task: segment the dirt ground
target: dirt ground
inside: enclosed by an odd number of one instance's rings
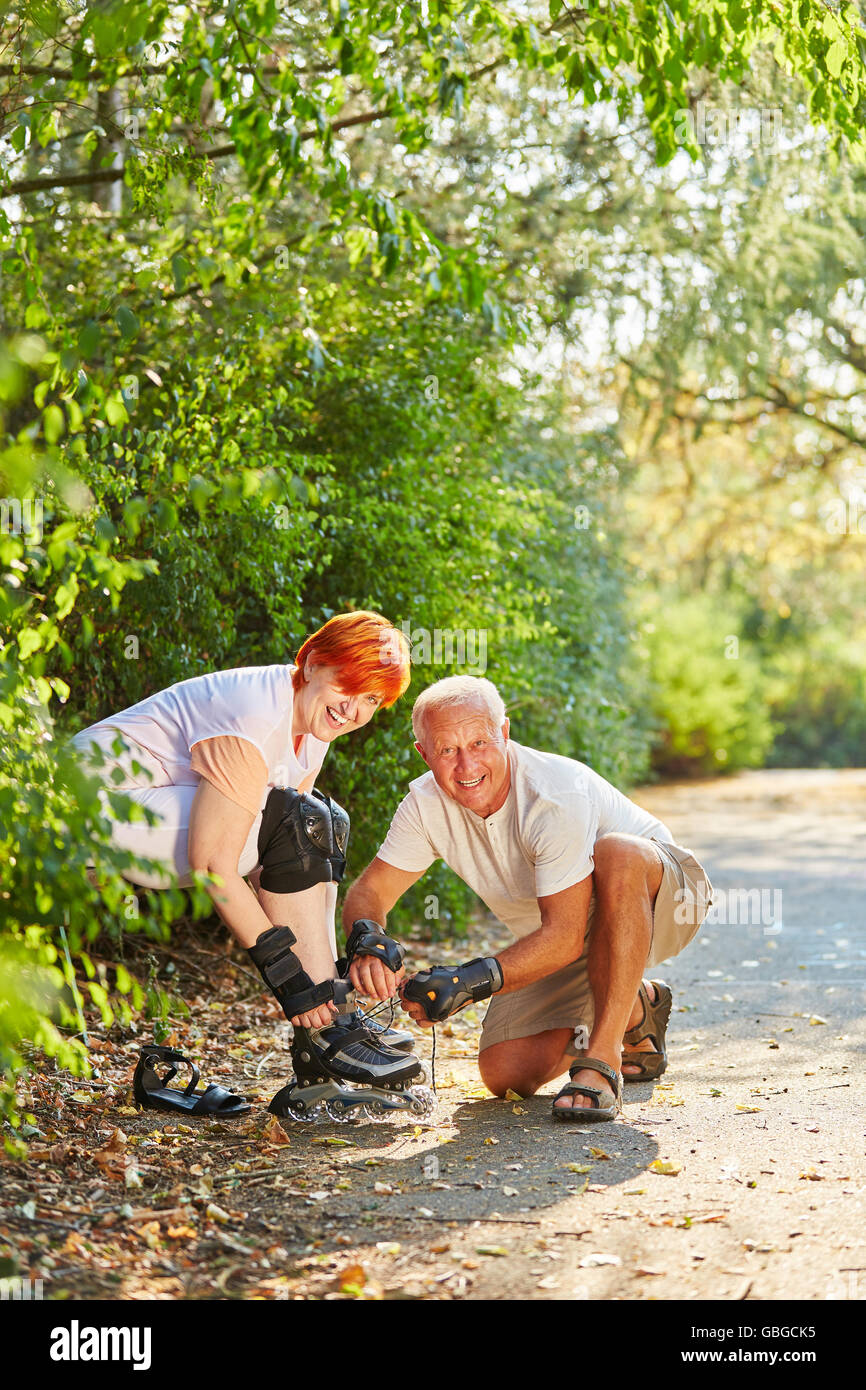
[[[137,1110],[131,1105],[131,1069],[149,1030],[93,1032],[99,1073],[87,1082],[44,1071],[23,1086],[36,1122],[27,1161],[0,1165],[0,1261],[3,1271],[41,1280],[44,1299],[813,1300],[866,1298],[866,1183],[863,1060],[866,963],[866,772],[778,771],[635,792],[704,863],[729,917],[735,917],[730,890],[765,889],[761,919],[708,923],[683,955],[652,972],[674,988],[668,1071],[660,1083],[627,1086],[622,1120],[590,1127],[552,1124],[549,1101],[556,1085],[529,1099],[493,1100],[479,1082],[476,1061],[480,1009],[436,1029],[438,1110],[429,1122],[302,1126],[269,1118],[265,1104],[288,1076],[287,1028],[238,959],[227,960],[216,939],[162,955],[193,1011],[170,1041],[200,1060],[202,1075],[261,1100],[243,1121],[214,1123]],[[507,944],[507,933],[488,922],[454,950],[412,942],[411,964],[471,958]],[[430,1034],[419,1035],[419,1052],[430,1058]]]

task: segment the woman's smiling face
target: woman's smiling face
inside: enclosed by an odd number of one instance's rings
[[[306,728],[302,730],[296,727],[296,732],[307,732],[324,742],[330,742],[339,735],[353,731],[367,724],[383,700],[376,692],[349,695],[341,689],[338,667],[320,664],[310,659],[305,663],[301,688],[296,696],[295,709]]]

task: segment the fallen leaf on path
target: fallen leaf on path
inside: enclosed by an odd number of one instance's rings
[[[523,1099],[521,1095],[510,1088],[507,1088],[504,1099],[508,1101],[519,1101]]]
[[[508,1249],[502,1246],[482,1246],[476,1248],[476,1253],[480,1255],[502,1257],[506,1257],[511,1253]]]
[[[374,1185],[374,1193],[381,1195],[392,1195],[394,1190],[392,1185],[384,1182],[376,1182]]]
[[[578,1267],[583,1268],[589,1268],[609,1265],[613,1266],[617,1266],[621,1265],[621,1260],[618,1256],[601,1252],[595,1252],[589,1254],[579,1261]]]
[[[814,1169],[802,1171],[799,1175],[800,1179],[815,1181],[823,1180],[824,1176],[823,1174],[818,1174]]]
[[[667,1272],[661,1269],[649,1266],[641,1266],[636,1269],[635,1273],[642,1276],[661,1276]]]
[[[498,1138],[494,1136],[490,1136],[485,1138],[483,1142],[486,1145],[496,1145],[500,1142]]]
[[[737,1103],[735,1107],[736,1111],[742,1113],[761,1113],[762,1107],[746,1104]]]
[[[262,1143],[268,1147],[277,1147],[290,1145],[291,1140],[275,1115],[273,1116],[266,1125],[262,1135]]]
[[[231,1220],[231,1216],[226,1210],[213,1203],[208,1203],[205,1209],[205,1215],[219,1224],[228,1224]]]
[[[528,1113],[526,1109],[519,1105],[515,1104],[512,1108],[512,1114],[519,1116],[524,1116]]]
[[[595,1147],[590,1147],[589,1150],[590,1155],[595,1159],[600,1160],[610,1160],[612,1156],[602,1149]]]
[[[582,1174],[591,1172],[591,1165],[571,1163],[571,1164],[564,1165],[567,1171]]]
[[[810,1015],[809,1022],[810,1026],[826,1025],[829,1021],[827,1019],[816,1014]]]
[[[519,1190],[515,1188],[508,1186],[503,1186],[502,1190],[503,1194],[509,1197],[519,1196]]]
[[[649,1171],[657,1174],[675,1176],[681,1172],[682,1165],[672,1161],[666,1161],[658,1159],[649,1164]]]

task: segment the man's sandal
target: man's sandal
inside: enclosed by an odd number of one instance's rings
[[[552,1114],[554,1120],[582,1123],[613,1120],[621,1113],[623,1076],[612,1067],[599,1059],[584,1057],[576,1060],[569,1069],[569,1076],[573,1077],[578,1071],[585,1069],[596,1071],[614,1088],[615,1094],[608,1106],[602,1106],[602,1089],[570,1082],[563,1087],[554,1099]],[[555,1101],[573,1095],[587,1096],[591,1103],[590,1107],[556,1106]]]
[[[665,1046],[666,1030],[672,1006],[672,993],[668,985],[662,981],[651,981],[656,991],[656,1000],[650,1001],[645,984],[641,982],[638,995],[644,1010],[642,1020],[624,1034],[621,1066],[632,1065],[640,1068],[639,1073],[622,1073],[626,1084],[657,1080],[664,1072],[667,1065]],[[655,1052],[631,1050],[647,1038],[653,1045]]]
[[[180,1053],[170,1048],[154,1044],[149,1044],[142,1048],[133,1081],[133,1090],[136,1103],[145,1108],[181,1112],[194,1115],[210,1115],[222,1118],[229,1118],[244,1114],[252,1108],[246,1099],[216,1084],[209,1084],[202,1093],[197,1092],[200,1074],[196,1066]],[[191,1068],[192,1078],[183,1092],[167,1084],[177,1075],[178,1064]],[[169,1063],[169,1069],[161,1079],[155,1068],[162,1062]]]

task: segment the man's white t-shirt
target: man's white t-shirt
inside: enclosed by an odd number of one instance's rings
[[[395,813],[378,857],[397,869],[422,873],[439,857],[468,884],[517,938],[530,934],[542,924],[537,898],[557,893],[582,881],[594,870],[593,847],[598,836],[616,831],[672,843],[672,834],[663,823],[638,806],[587,765],[562,756],[533,750],[510,740],[507,745],[512,780],[504,806],[485,819],[460,805],[439,788],[431,770],[414,781]]]
[[[292,729],[294,691],[292,684],[293,664],[233,668],[183,680],[80,732],[72,742],[84,747],[94,730],[115,729],[146,749],[161,763],[173,785],[196,783],[201,779],[191,765],[193,748],[204,741],[233,736],[257,749],[266,767],[268,786],[294,787],[320,769],[329,745],[307,733],[295,754]]]

